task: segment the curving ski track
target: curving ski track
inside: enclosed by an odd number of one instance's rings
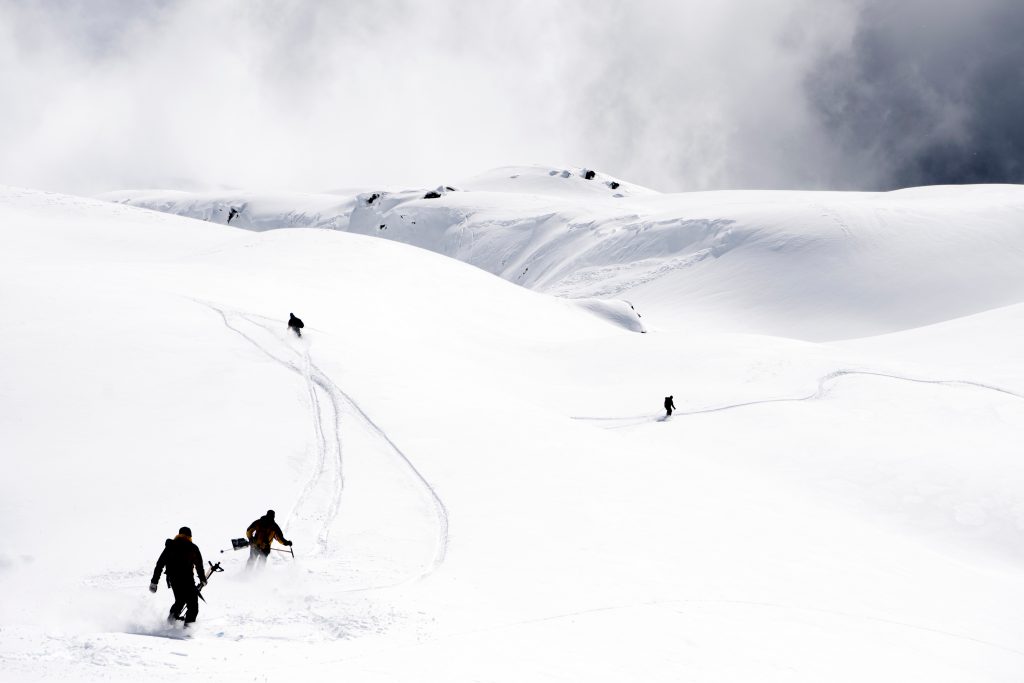
[[[329,436],[324,429],[323,410],[316,387],[320,385],[322,389],[322,378],[315,378],[309,370],[285,358],[280,357],[238,326],[232,323],[231,317],[236,316],[245,319],[243,315],[228,312],[209,303],[202,302],[220,315],[226,327],[243,338],[274,361],[304,377],[312,409],[313,426],[317,450],[317,458],[312,476],[304,486],[292,511],[293,516],[311,496],[321,481],[327,468],[329,452],[335,456],[336,464],[332,462],[332,467],[336,467],[337,473],[331,485],[332,494],[326,515],[322,519],[317,537],[317,549],[322,552],[325,548],[331,525],[337,516],[344,487],[343,460],[340,433],[340,411],[329,390],[325,390],[329,399],[334,424]],[[257,326],[266,329],[262,324]]]
[[[694,415],[724,411],[757,405],[774,403],[801,402],[820,399],[827,395],[829,388],[840,379],[854,375],[871,376],[914,383],[953,386],[967,386],[996,392],[1024,400],[1024,395],[996,386],[968,380],[945,380],[923,379],[866,370],[843,369],[832,372],[820,378],[816,390],[805,396],[772,398],[684,411],[675,411],[672,415]],[[627,417],[597,417],[575,416],[571,418],[575,420],[601,422],[616,422],[635,421],[625,425],[609,427],[609,429],[618,429],[649,421],[663,421],[665,416],[638,415]]]
[[[196,301],[218,313],[227,328],[236,333],[277,363],[302,376],[306,381],[313,413],[314,429],[317,445],[317,460],[314,473],[304,487],[292,512],[301,508],[321,482],[332,455],[335,462],[330,465],[336,469],[331,500],[328,509],[322,520],[317,538],[318,550],[323,551],[326,547],[331,526],[339,512],[344,485],[341,421],[342,405],[375,435],[385,443],[431,500],[437,519],[438,530],[434,555],[426,566],[413,580],[428,576],[443,563],[447,552],[449,523],[447,509],[436,491],[409,458],[373,420],[352,397],[339,387],[313,363],[307,349],[301,354],[286,346],[302,361],[302,365],[273,351],[232,322],[232,318],[240,319],[276,336],[280,322],[274,319],[233,311],[229,312],[209,302]],[[331,430],[324,430],[324,411],[329,407],[322,404],[317,393],[318,388],[327,396],[333,423]],[[391,586],[371,586],[371,590]]]

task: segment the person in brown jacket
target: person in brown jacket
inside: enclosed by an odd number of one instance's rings
[[[250,524],[246,531],[246,536],[250,543],[250,555],[247,565],[247,569],[252,567],[256,564],[264,564],[271,551],[271,543],[276,540],[286,546],[291,546],[292,542],[284,538],[282,530],[274,520],[275,514],[274,510],[268,510],[266,514]]]
[[[185,627],[196,621],[198,610],[199,589],[207,583],[203,567],[203,561],[200,550],[192,541],[192,533],[189,527],[181,527],[178,534],[172,539],[166,539],[164,549],[157,561],[149,588],[151,592],[156,593],[161,573],[166,569],[167,578],[174,595],[174,600],[167,619],[172,623],[181,618],[182,608],[187,609],[184,617]],[[198,578],[199,586],[196,585],[193,570]]]

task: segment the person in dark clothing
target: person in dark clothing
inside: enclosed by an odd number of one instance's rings
[[[290,318],[288,322],[288,328],[295,332],[298,337],[301,337],[301,330],[304,326],[303,321],[297,317],[292,313],[290,313]]]
[[[669,396],[664,398],[664,407],[666,411],[666,417],[671,416],[673,411],[675,408],[673,396]]]
[[[186,609],[184,620],[186,627],[197,620],[199,591],[193,573],[193,569],[198,577],[199,587],[205,586],[206,582],[201,551],[191,540],[192,532],[188,527],[181,527],[174,539],[168,539],[155,567],[150,587],[151,592],[156,593],[161,573],[166,569],[167,578],[174,595],[174,602],[169,610],[168,621],[172,622],[181,618],[182,608]]]
[[[271,551],[271,543],[276,540],[286,546],[291,546],[292,542],[284,538],[282,530],[274,520],[275,516],[274,510],[268,510],[266,514],[250,524],[246,531],[246,536],[250,543],[250,555],[247,565],[247,570],[257,564],[264,565]]]

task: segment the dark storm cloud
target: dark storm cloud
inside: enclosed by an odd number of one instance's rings
[[[823,171],[832,167],[831,146],[804,94],[804,82],[814,66],[847,42],[854,17],[852,4],[844,0],[788,0],[781,2],[718,1],[714,2],[637,0],[627,3],[591,3],[577,38],[573,72],[574,122],[595,166],[612,169],[631,180],[666,190],[811,187],[825,186]]]
[[[821,63],[808,78],[808,96],[843,159],[833,171],[833,184],[884,189],[927,184],[966,183],[1021,183],[1024,179],[1024,4],[1017,0],[976,0],[960,3],[911,0],[896,2],[874,0],[864,5],[849,49]]]

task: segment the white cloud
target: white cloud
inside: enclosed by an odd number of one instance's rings
[[[248,186],[313,190],[382,183],[428,185],[451,182],[493,166],[529,162],[587,165],[665,190],[731,187],[818,187],[862,177],[864,159],[848,161],[816,101],[807,97],[808,78],[854,44],[862,0],[699,1],[529,0],[472,3],[360,0],[314,3],[257,0],[105,1],[61,0],[48,3],[9,1],[0,6],[0,182],[79,192],[143,186]]]

